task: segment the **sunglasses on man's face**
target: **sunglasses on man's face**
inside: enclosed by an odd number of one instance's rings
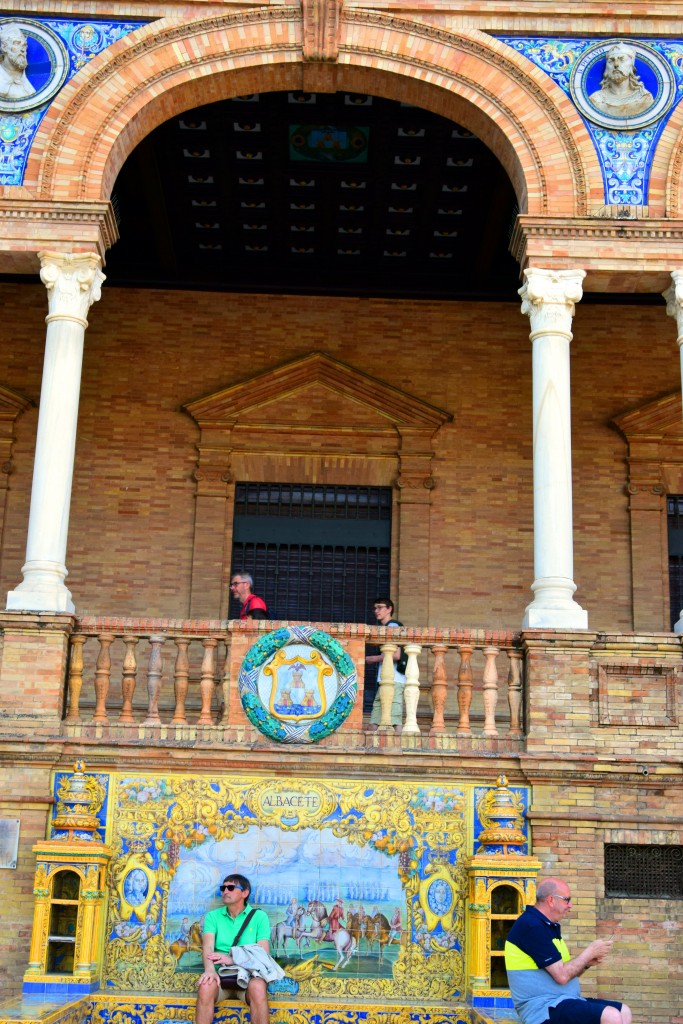
[[[222,885],[219,887],[221,892],[227,891],[231,892],[237,889],[241,891],[244,891],[242,886],[231,883]]]

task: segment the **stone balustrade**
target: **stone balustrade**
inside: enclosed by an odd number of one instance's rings
[[[247,724],[235,699],[241,657],[262,634],[289,623],[96,617],[78,618],[70,642],[65,725],[169,727],[222,727]],[[382,719],[377,734],[393,733],[390,715],[393,692],[393,655],[399,645],[407,655],[403,736],[430,740],[438,746],[440,738],[512,740],[518,749],[522,741],[523,660],[518,632],[479,629],[387,628],[360,624],[318,623],[320,627],[344,645],[356,664],[359,680],[363,680],[365,643],[377,645],[383,653],[379,682]]]

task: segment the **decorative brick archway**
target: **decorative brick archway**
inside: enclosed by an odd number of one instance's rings
[[[107,201],[118,171],[133,148],[161,122],[194,106],[249,92],[291,89],[360,91],[415,104],[460,122],[484,141],[503,164],[516,190],[521,211],[543,216],[570,217],[584,215],[592,203],[601,202],[602,182],[594,150],[576,110],[561,91],[519,54],[479,30],[451,33],[417,21],[402,20],[378,12],[342,11],[336,25],[319,25],[304,5],[304,19],[296,8],[263,9],[173,25],[160,21],[141,28],[100,55],[60,93],[47,115],[27,166],[26,190],[41,200],[71,203]]]

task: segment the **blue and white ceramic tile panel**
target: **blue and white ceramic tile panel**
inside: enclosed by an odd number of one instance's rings
[[[523,37],[498,37],[506,44],[522,54],[550,77],[575,104],[595,145],[602,169],[606,205],[647,205],[650,170],[657,143],[672,112],[683,94],[683,41],[648,39],[646,43],[631,39],[618,39],[637,49],[636,70],[647,90],[652,93],[653,103],[647,117],[635,119],[635,124],[609,127],[599,125],[585,115],[589,105],[582,101],[600,86],[605,51],[618,40]]]
[[[34,138],[49,106],[56,93],[95,56],[118,40],[141,26],[142,22],[68,20],[47,18],[0,17],[0,26],[7,23],[17,25],[26,36],[28,45],[28,72],[38,105],[23,103],[3,103],[0,112],[0,185],[19,185],[23,183],[27,159]]]

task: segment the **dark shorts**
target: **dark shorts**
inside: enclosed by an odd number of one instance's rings
[[[599,1024],[604,1008],[609,1006],[621,1011],[622,1003],[618,1002],[591,998],[585,999],[569,999],[563,1000],[549,1011],[548,1024]]]

